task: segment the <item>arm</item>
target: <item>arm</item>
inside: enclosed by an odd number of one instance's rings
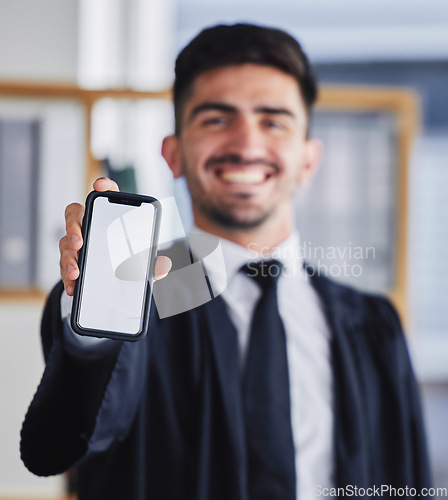
[[[33,472],[39,475],[48,475],[62,472],[73,466],[89,454],[89,449],[93,444],[92,440],[96,425],[103,426],[105,422],[95,420],[102,406],[122,347],[120,342],[114,342],[106,352],[97,353],[94,357],[90,351],[90,359],[84,359],[79,355],[69,354],[64,346],[62,321],[60,315],[59,298],[64,286],[60,282],[52,291],[45,308],[42,321],[42,338],[47,363],[43,377],[26,416],[21,435],[21,452],[24,463]],[[136,393],[136,387],[129,387],[130,394]],[[113,385],[109,390],[114,390]]]
[[[70,335],[77,335],[67,330],[68,324],[61,319],[60,298],[65,289],[68,295],[73,295],[74,281],[78,276],[77,252],[82,245],[81,226],[83,211],[82,205],[72,204],[66,208],[67,235],[60,242],[61,257],[60,261],[62,281],[52,291],[47,302],[42,320],[42,337],[46,366],[43,377],[26,416],[21,435],[21,452],[24,463],[33,472],[39,475],[57,474],[75,466],[93,454],[105,450],[114,442],[123,438],[129,429],[135,416],[146,376],[147,354],[147,339],[134,343],[111,341],[100,341],[101,347],[84,346],[70,341]],[[97,190],[118,190],[116,184],[106,179],[100,179],[93,185]],[[160,278],[168,272],[170,263],[165,260],[156,264],[156,277]]]

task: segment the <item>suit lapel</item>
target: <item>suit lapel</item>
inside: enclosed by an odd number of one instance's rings
[[[336,461],[336,486],[355,485],[362,487],[368,486],[371,474],[370,466],[368,437],[369,433],[368,418],[365,400],[366,395],[362,380],[362,364],[354,337],[355,332],[362,327],[362,316],[360,312],[360,304],[356,303],[355,294],[323,277],[317,276],[315,272],[311,277],[311,282],[321,299],[328,324],[332,334],[331,347],[333,377],[334,381],[334,437]]]
[[[214,449],[207,452],[209,456],[214,455],[221,468],[220,474],[228,475],[225,481],[226,486],[221,488],[220,495],[224,498],[232,498],[236,500],[247,500],[246,467],[246,442],[243,417],[241,385],[238,357],[237,332],[228,315],[224,300],[219,296],[197,309],[201,316],[201,329],[205,334],[206,348],[211,356],[205,356],[206,361],[205,373],[210,379],[204,383],[203,407],[203,415],[208,415],[206,424],[210,434],[210,441],[208,445],[213,447],[215,443],[221,443],[221,449]],[[203,495],[206,499],[210,498],[210,489],[207,495]]]

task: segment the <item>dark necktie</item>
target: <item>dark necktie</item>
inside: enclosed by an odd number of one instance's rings
[[[274,260],[245,265],[242,270],[259,284],[262,290],[262,294],[256,306],[252,320],[249,345],[243,377],[243,386],[248,456],[248,479],[250,500],[294,500],[296,496],[295,489],[295,457],[290,417],[289,377],[288,372],[285,332],[279,313],[277,303],[277,280],[282,270],[282,264]]]

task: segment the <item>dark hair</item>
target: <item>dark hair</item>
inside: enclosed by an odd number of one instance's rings
[[[317,85],[309,62],[299,43],[287,33],[279,29],[264,27],[248,24],[220,25],[205,29],[196,36],[180,53],[176,61],[174,91],[174,101],[176,125],[176,134],[180,133],[181,120],[183,108],[189,96],[195,79],[201,74],[209,70],[221,67],[251,63],[274,67],[292,76],[296,79],[309,116],[311,108],[317,97]]]

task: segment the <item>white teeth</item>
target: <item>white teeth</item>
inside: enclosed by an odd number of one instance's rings
[[[265,179],[265,174],[262,172],[255,172],[233,171],[226,171],[221,173],[220,177],[225,181],[230,183],[253,184],[262,183]]]

